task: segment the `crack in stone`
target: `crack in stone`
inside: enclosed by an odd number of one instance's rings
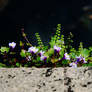
[[[41,85],[37,85],[38,89],[42,88],[41,87]]]
[[[88,83],[83,85],[81,84],[82,87],[87,87],[87,86],[92,84],[92,82],[87,82]]]
[[[88,67],[88,69],[85,69],[84,72],[85,74],[88,70],[92,70],[92,67]]]
[[[62,81],[62,79],[58,78],[60,79],[53,80],[56,81]]]
[[[74,92],[71,88],[71,86],[68,87],[68,92]]]
[[[9,78],[13,78],[16,77],[9,74],[8,77]]]
[[[87,86],[88,85],[92,84],[92,82],[87,82]]]
[[[72,80],[73,78],[67,76],[67,68],[64,68],[64,84],[65,88],[64,92],[75,92],[72,88],[76,86],[71,84],[72,82]],[[85,84],[80,84],[81,86],[86,88],[90,85],[92,85],[92,81],[90,81]],[[86,68],[84,71],[83,69],[84,74],[88,71],[90,71],[92,70],[92,67],[90,67]],[[89,78],[91,75],[91,73],[89,72],[88,73]],[[80,70],[80,75],[82,73]],[[77,77],[77,79],[78,79],[78,78]],[[80,78],[79,77],[79,79],[80,79]],[[77,81],[77,80],[76,79],[76,81]]]
[[[67,74],[67,70],[68,69],[64,68],[64,85],[69,87],[63,91],[66,92],[74,92],[72,89],[71,84],[71,80],[72,78],[67,77],[66,72]]]
[[[55,92],[57,90],[55,89],[52,91]]]
[[[69,85],[71,82],[71,78],[67,77],[65,78],[65,82],[66,80],[65,85]]]
[[[48,68],[50,69],[47,69],[45,76],[47,77],[51,76],[53,72],[52,73],[52,68]]]

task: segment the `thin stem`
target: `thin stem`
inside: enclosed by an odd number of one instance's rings
[[[22,29],[22,35],[27,42],[27,44],[28,42],[31,47],[33,45],[31,44],[26,36],[25,32],[24,34],[24,29],[22,27],[21,31]]]

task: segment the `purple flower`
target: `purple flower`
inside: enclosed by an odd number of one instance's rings
[[[82,56],[80,55],[80,56],[75,58],[78,59],[75,61],[80,62],[82,60]]]
[[[60,52],[61,48],[55,45],[54,48],[54,49],[58,54]]]
[[[43,61],[46,61],[47,59],[47,57],[46,56],[42,56],[39,58]]]
[[[38,54],[40,56],[44,56],[42,55],[46,52],[41,50]]]
[[[86,58],[81,59],[83,60],[83,63],[87,63],[88,62],[84,59]]]
[[[10,44],[9,42],[9,47],[13,48],[13,50],[16,46],[16,43],[15,42],[11,42]]]
[[[37,53],[38,51],[38,49],[37,48],[32,46],[33,47],[28,48],[28,52],[33,53]]]
[[[88,62],[84,60],[86,59],[80,55],[79,57],[76,57],[76,63],[83,61],[81,62],[86,63]]]
[[[73,62],[68,65],[74,68],[77,68],[77,64],[74,62]]]
[[[70,56],[66,53],[64,55],[64,59],[69,60],[70,60]]]

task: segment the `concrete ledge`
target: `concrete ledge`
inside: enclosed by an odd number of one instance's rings
[[[92,67],[88,67],[84,68],[86,67],[74,68],[70,68],[66,67],[68,68],[0,68],[0,92],[92,92]]]

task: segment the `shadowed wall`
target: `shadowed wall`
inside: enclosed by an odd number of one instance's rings
[[[56,29],[56,25],[59,23],[62,24],[62,25],[64,29],[64,33],[65,35],[69,33],[71,30],[75,36],[75,38],[74,38],[76,42],[75,46],[79,45],[77,43],[81,41],[83,41],[85,44],[85,46],[91,45],[92,39],[92,26],[91,28],[92,21],[88,17],[88,12],[84,10],[83,11],[83,7],[87,6],[91,6],[91,2],[87,0],[72,0],[74,1],[66,0],[62,0],[59,2],[52,1],[54,2],[48,1],[50,2],[44,1],[46,2],[42,1],[41,4],[38,0],[37,2],[29,0],[30,1],[18,0],[9,0],[9,4],[8,2],[6,6],[0,13],[0,42],[1,40],[2,44],[4,39],[6,43],[7,39],[9,41],[17,40],[17,41],[21,38],[18,36],[20,32],[19,33],[20,29],[19,30],[18,25],[24,25],[25,29],[25,31],[28,35],[28,38],[35,44],[34,42],[35,38],[34,39],[33,35],[35,32],[39,32],[44,42],[45,41],[49,41],[49,37],[54,33]],[[90,21],[86,23],[85,21]],[[88,42],[89,44],[86,43]],[[91,14],[91,11],[90,12]],[[83,19],[85,20],[82,20]]]

